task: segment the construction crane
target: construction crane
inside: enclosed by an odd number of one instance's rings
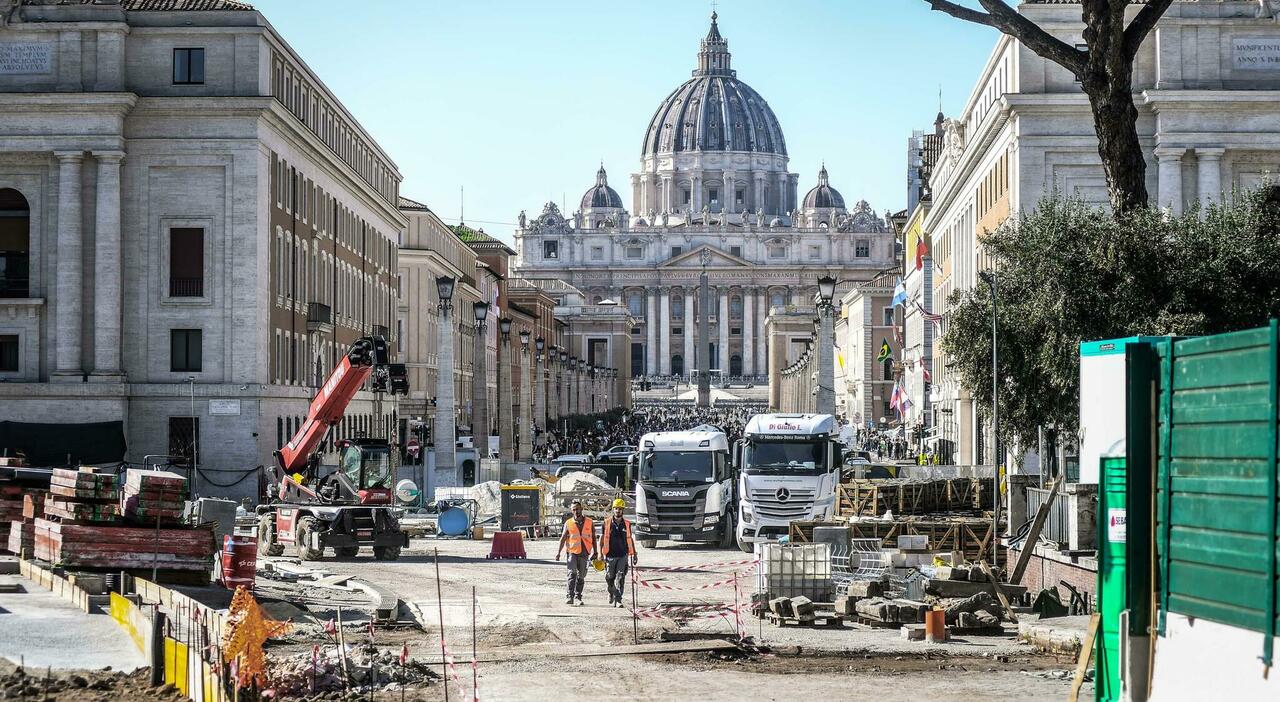
[[[383,440],[363,437],[343,438],[334,442],[339,464],[330,471],[321,466],[324,443],[330,432],[341,422],[351,401],[367,382],[376,396],[407,394],[408,388],[404,364],[390,364],[387,341],[379,335],[357,339],[327,378],[310,405],[306,419],[285,446],[275,453],[276,464],[271,467],[270,493],[265,503],[259,506],[259,549],[268,555],[282,555],[285,545],[293,545],[302,560],[318,560],[329,547],[340,557],[355,557],[361,547],[371,547],[376,558],[395,561],[408,539],[400,529],[392,491],[393,473],[390,444]]]

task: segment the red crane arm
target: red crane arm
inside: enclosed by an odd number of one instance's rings
[[[281,466],[287,475],[304,471],[308,459],[322,441],[330,427],[342,419],[350,402],[372,373],[374,362],[370,354],[353,351],[344,356],[327,379],[311,404],[306,418],[294,436],[279,452]]]

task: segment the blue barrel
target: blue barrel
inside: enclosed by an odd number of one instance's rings
[[[466,510],[459,507],[451,507],[439,515],[437,523],[439,533],[448,536],[460,536],[468,533],[470,525],[470,518]]]

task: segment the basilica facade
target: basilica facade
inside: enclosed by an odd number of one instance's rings
[[[548,202],[535,217],[521,211],[514,237],[518,275],[533,280],[559,280],[580,290],[587,305],[624,305],[635,320],[626,354],[610,349],[609,358],[629,357],[631,377],[688,377],[701,353],[707,354],[714,373],[733,378],[761,378],[768,373],[770,347],[799,353],[808,336],[767,346],[764,325],[769,314],[813,306],[819,277],[830,275],[840,281],[836,298],[896,263],[895,238],[888,223],[863,200],[850,207],[829,181],[825,166],[819,167],[816,184],[800,196],[800,176],[792,171],[781,125],[767,102],[732,70],[730,52],[713,13],[709,32],[701,42],[693,75],[669,94],[655,111],[644,134],[639,171],[630,177],[631,211],[609,182],[603,163],[572,214]],[[707,311],[699,310],[697,288],[701,271],[707,271],[712,301]],[[708,348],[697,349],[697,328],[705,315],[710,327]],[[569,351],[587,359],[587,347]]]

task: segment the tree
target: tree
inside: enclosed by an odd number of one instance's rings
[[[933,9],[963,20],[995,28],[1019,41],[1037,54],[1065,68],[1077,78],[1089,100],[1112,207],[1117,216],[1133,210],[1147,207],[1149,199],[1145,182],[1146,164],[1136,130],[1137,112],[1133,99],[1132,70],[1139,46],[1174,0],[1148,0],[1126,27],[1124,17],[1131,0],[1080,0],[1084,28],[1083,37],[1086,48],[1081,50],[1053,36],[1001,0],[977,0],[985,12],[969,8],[948,0],[926,0]]]
[[[1151,208],[1117,219],[1105,210],[1051,194],[1033,211],[1009,220],[981,242],[998,272],[998,303],[1001,438],[1034,445],[1038,427],[1052,425],[1072,436],[1078,425],[1079,342],[1136,335],[1203,335],[1263,326],[1280,311],[1280,187],[1268,187],[1252,193],[1238,193],[1231,202],[1192,210],[1174,218]],[[951,313],[942,346],[959,381],[982,407],[991,405],[991,296],[986,285],[953,294],[949,302]]]

